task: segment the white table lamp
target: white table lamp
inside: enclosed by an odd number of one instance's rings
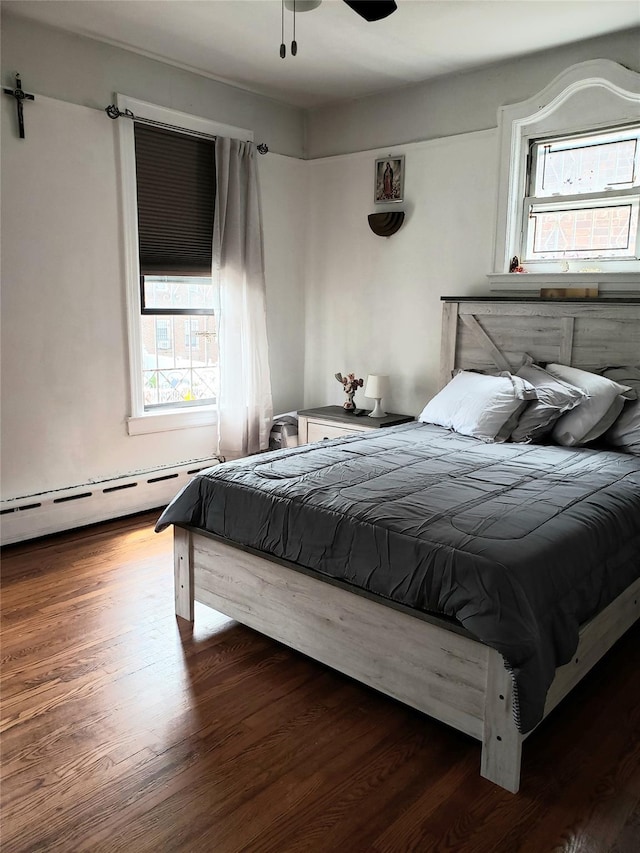
[[[381,408],[381,399],[388,395],[390,388],[389,377],[386,375],[368,375],[364,392],[365,397],[375,400],[375,406],[372,412],[370,412],[369,417],[376,418],[380,418],[385,417],[387,413]]]

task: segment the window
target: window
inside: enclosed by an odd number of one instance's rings
[[[215,196],[214,136],[218,134],[243,139],[253,139],[252,130],[227,125],[143,102],[123,95],[116,96],[120,111],[130,110],[136,120],[120,118],[117,124],[120,148],[127,291],[131,410],[127,423],[129,434],[133,435],[215,423],[218,380],[218,356],[215,309],[217,297],[211,275],[211,253]]]
[[[215,296],[211,275],[215,185],[215,148],[212,140],[136,123],[134,131],[135,140],[139,261],[141,276],[141,327],[143,404],[145,411],[216,404],[218,373],[218,350],[215,338]],[[204,318],[207,343],[200,354],[192,344],[192,326],[200,315]]]
[[[214,404],[217,398],[218,376],[218,350],[215,323],[213,284],[210,277],[180,276],[146,276],[142,276],[142,374],[145,411]]]
[[[527,179],[528,194],[524,200],[522,260],[526,263],[549,260],[602,260],[638,257],[638,213],[640,198],[640,127],[565,138],[537,140],[530,143]]]
[[[639,217],[640,197],[640,74],[611,61],[598,59],[568,67],[543,90],[524,101],[499,108],[498,200],[493,269],[488,278],[496,288],[538,289],[546,284],[569,286],[597,286],[603,291],[637,289],[640,260]],[[515,255],[528,273],[538,276],[515,276],[508,271]]]

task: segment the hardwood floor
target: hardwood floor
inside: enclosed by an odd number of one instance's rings
[[[198,605],[194,630],[179,628],[173,613],[171,532],[152,533],[155,513],[5,549],[2,565],[2,850],[6,853],[29,851],[178,851],[282,853],[292,851],[363,853],[450,851],[457,853],[552,853],[637,853],[640,849],[640,625],[635,626],[524,745],[522,791],[513,797],[479,777],[480,744]]]

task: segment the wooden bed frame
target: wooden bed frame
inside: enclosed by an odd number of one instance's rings
[[[513,721],[512,680],[499,653],[463,633],[444,627],[441,620],[422,619],[307,575],[284,561],[267,558],[196,529],[175,526],[174,537],[176,615],[193,622],[195,599],[258,631],[482,741],[481,774],[511,792],[518,792],[523,737]],[[525,352],[539,361],[558,361],[586,369],[636,363],[640,349],[640,299],[554,300],[509,297],[478,299],[444,298],[441,385],[446,384],[456,367],[517,369]],[[545,704],[545,717],[640,616],[640,578],[603,611],[581,628],[578,648],[572,661],[558,669]]]

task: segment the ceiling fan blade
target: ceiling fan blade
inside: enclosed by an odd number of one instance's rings
[[[369,22],[380,20],[392,14],[397,8],[396,0],[343,0],[355,12]]]

